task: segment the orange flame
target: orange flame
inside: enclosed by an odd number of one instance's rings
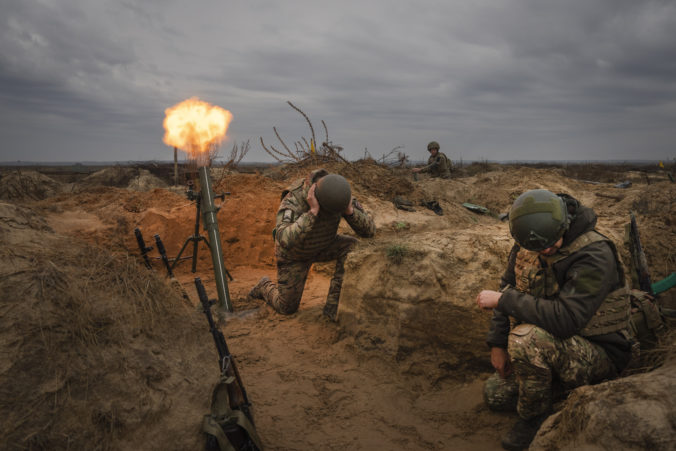
[[[212,157],[211,153],[216,149],[225,138],[228,127],[232,119],[232,114],[227,110],[192,97],[177,104],[165,110],[165,118],[163,122],[165,133],[163,140],[168,146],[179,148],[188,153],[191,159],[202,161],[204,165],[208,164],[208,160]]]

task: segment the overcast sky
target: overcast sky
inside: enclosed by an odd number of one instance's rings
[[[292,101],[311,118],[319,139],[323,139],[322,119],[326,122],[331,142],[343,146],[347,159],[362,158],[366,150],[376,159],[399,145],[413,160],[427,158],[426,142],[437,139],[443,151],[453,160],[676,159],[676,0],[529,0],[357,1],[177,0],[0,0],[0,161],[92,161],[171,160],[174,152],[162,143],[164,109],[193,96],[231,111],[234,117],[221,153],[227,155],[233,143],[250,140],[251,150],[244,161],[271,161],[258,140],[278,146],[274,125],[288,144],[311,135],[304,119],[285,102]]]

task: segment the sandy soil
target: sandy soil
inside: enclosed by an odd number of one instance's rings
[[[200,422],[209,407],[209,392],[218,377],[216,352],[203,317],[198,310],[193,278],[199,275],[212,298],[216,296],[210,253],[202,242],[199,246],[196,274],[190,271],[191,261],[180,262],[174,273],[191,300],[187,303],[170,287],[160,260],[153,258],[154,272],[146,271],[139,260],[133,229],[139,226],[149,246],[155,233],[160,235],[170,256],[175,256],[194,229],[195,207],[179,189],[149,188],[146,192],[108,186],[70,187],[67,193],[42,195],[17,200],[17,189],[4,189],[14,194],[3,210],[5,257],[13,253],[0,267],[7,291],[33,270],[43,276],[51,261],[68,287],[83,283],[77,266],[89,264],[83,257],[58,263],[69,248],[97,249],[95,255],[116,260],[132,257],[125,292],[108,289],[115,277],[98,282],[110,309],[156,296],[147,284],[167,287],[152,310],[126,314],[121,307],[119,320],[104,327],[125,329],[118,340],[83,342],[78,336],[63,335],[50,349],[56,363],[25,384],[15,383],[1,392],[2,400],[22,409],[21,397],[37,385],[43,387],[30,412],[52,403],[40,424],[15,418],[1,430],[5,449],[58,449],[93,443],[100,449],[193,449],[201,445]],[[309,168],[290,168],[269,178],[261,174],[227,174],[216,189],[230,192],[218,213],[225,263],[234,279],[228,285],[235,309],[220,325],[235,357],[253,408],[257,429],[267,449],[284,450],[354,449],[423,450],[461,449],[478,450],[500,449],[499,439],[515,419],[514,415],[489,412],[482,403],[482,382],[491,373],[487,350],[481,338],[488,320],[478,312],[466,345],[477,356],[474,365],[456,368],[436,368],[438,355],[458,354],[463,350],[427,347],[418,355],[401,359],[375,346],[366,346],[353,326],[325,321],[321,314],[332,266],[318,264],[310,274],[298,314],[282,316],[246,294],[262,275],[275,276],[272,230],[281,190]],[[562,177],[556,170],[500,169],[449,181],[422,179],[418,183],[377,166],[355,165],[338,167],[353,183],[357,197],[374,216],[378,229],[376,239],[362,240],[356,254],[364,256],[393,243],[449,250],[455,283],[442,282],[445,295],[458,298],[470,308],[475,294],[485,284],[496,285],[510,242],[506,224],[497,218],[523,190],[540,187],[572,194],[599,213],[599,228],[621,244],[629,209],[637,212],[645,247],[655,281],[675,269],[676,188],[665,179],[619,191],[610,184],[591,184]],[[33,352],[25,344],[36,331],[49,334],[60,328],[56,314],[48,309],[36,317],[31,310],[21,311],[31,324],[53,324],[49,327],[15,328],[19,308],[4,294],[0,316],[2,352],[10,359]],[[71,418],[68,428],[48,420],[76,404],[90,417]],[[19,378],[32,367],[6,363],[0,366],[0,378]],[[415,212],[398,211],[391,202],[393,195],[405,195],[416,203]],[[369,270],[354,263],[346,275],[346,285],[360,286],[360,273]],[[418,204],[421,200],[437,199],[445,213],[440,217]],[[493,214],[479,215],[462,207],[463,201],[486,206]],[[155,317],[152,327],[129,325],[130,318],[142,318]],[[97,358],[77,359],[89,355],[106,355],[106,366],[95,372]],[[90,389],[74,381],[102,377]],[[74,431],[69,442],[56,438],[64,428]],[[40,291],[22,293],[45,304]],[[78,356],[61,357],[66,346]],[[65,371],[59,370],[70,361],[81,362]],[[673,294],[665,293],[664,302],[673,304]],[[418,286],[422,296],[434,287]],[[192,254],[192,243],[184,254]],[[374,258],[386,261],[383,253]]]

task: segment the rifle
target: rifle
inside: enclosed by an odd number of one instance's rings
[[[217,328],[211,313],[211,306],[218,301],[208,299],[205,289],[199,277],[194,279],[199,298],[218,352],[221,377],[219,382],[214,389],[212,397],[211,414],[204,416],[203,429],[207,434],[207,449],[229,449],[253,451],[262,450],[262,445],[255,429],[252,413],[250,409],[251,405],[249,401],[237,367],[233,358],[229,351],[223,333]]]
[[[160,237],[159,234],[154,235],[158,251],[165,266],[167,270],[168,274],[170,278],[174,278],[174,276],[171,265],[170,266],[169,260],[167,256],[166,250]]]
[[[136,237],[137,242],[141,253],[142,258],[144,259],[145,265],[148,269],[152,269],[149,258],[148,259],[147,253],[153,249],[153,246],[146,246],[141,232],[139,228],[135,228],[134,232]]]
[[[632,277],[632,281],[638,285],[639,289],[654,296],[654,293],[651,284],[651,279],[643,247],[641,243],[640,236],[636,221],[633,211],[629,213],[631,218],[629,234],[629,240],[631,259]]]

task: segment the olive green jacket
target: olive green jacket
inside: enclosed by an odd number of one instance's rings
[[[604,241],[596,241],[552,265],[560,291],[550,299],[538,298],[510,287],[516,285],[515,269],[516,255],[520,248],[515,244],[511,251],[508,266],[502,277],[501,286],[504,290],[493,316],[487,340],[489,346],[507,348],[508,336],[510,329],[509,316],[520,322],[533,324],[546,330],[556,337],[563,339],[576,335],[588,323],[608,294],[624,285],[623,274],[611,245]],[[630,345],[624,336],[617,332],[588,338],[605,349],[619,371],[627,364],[630,356]],[[585,233],[594,229],[597,217],[591,208],[578,206],[570,227],[564,236],[563,248]]]
[[[451,177],[451,162],[446,155],[438,151],[436,156],[430,156],[428,160],[428,164],[421,168],[421,172],[429,172],[432,177],[438,177],[447,179]]]

